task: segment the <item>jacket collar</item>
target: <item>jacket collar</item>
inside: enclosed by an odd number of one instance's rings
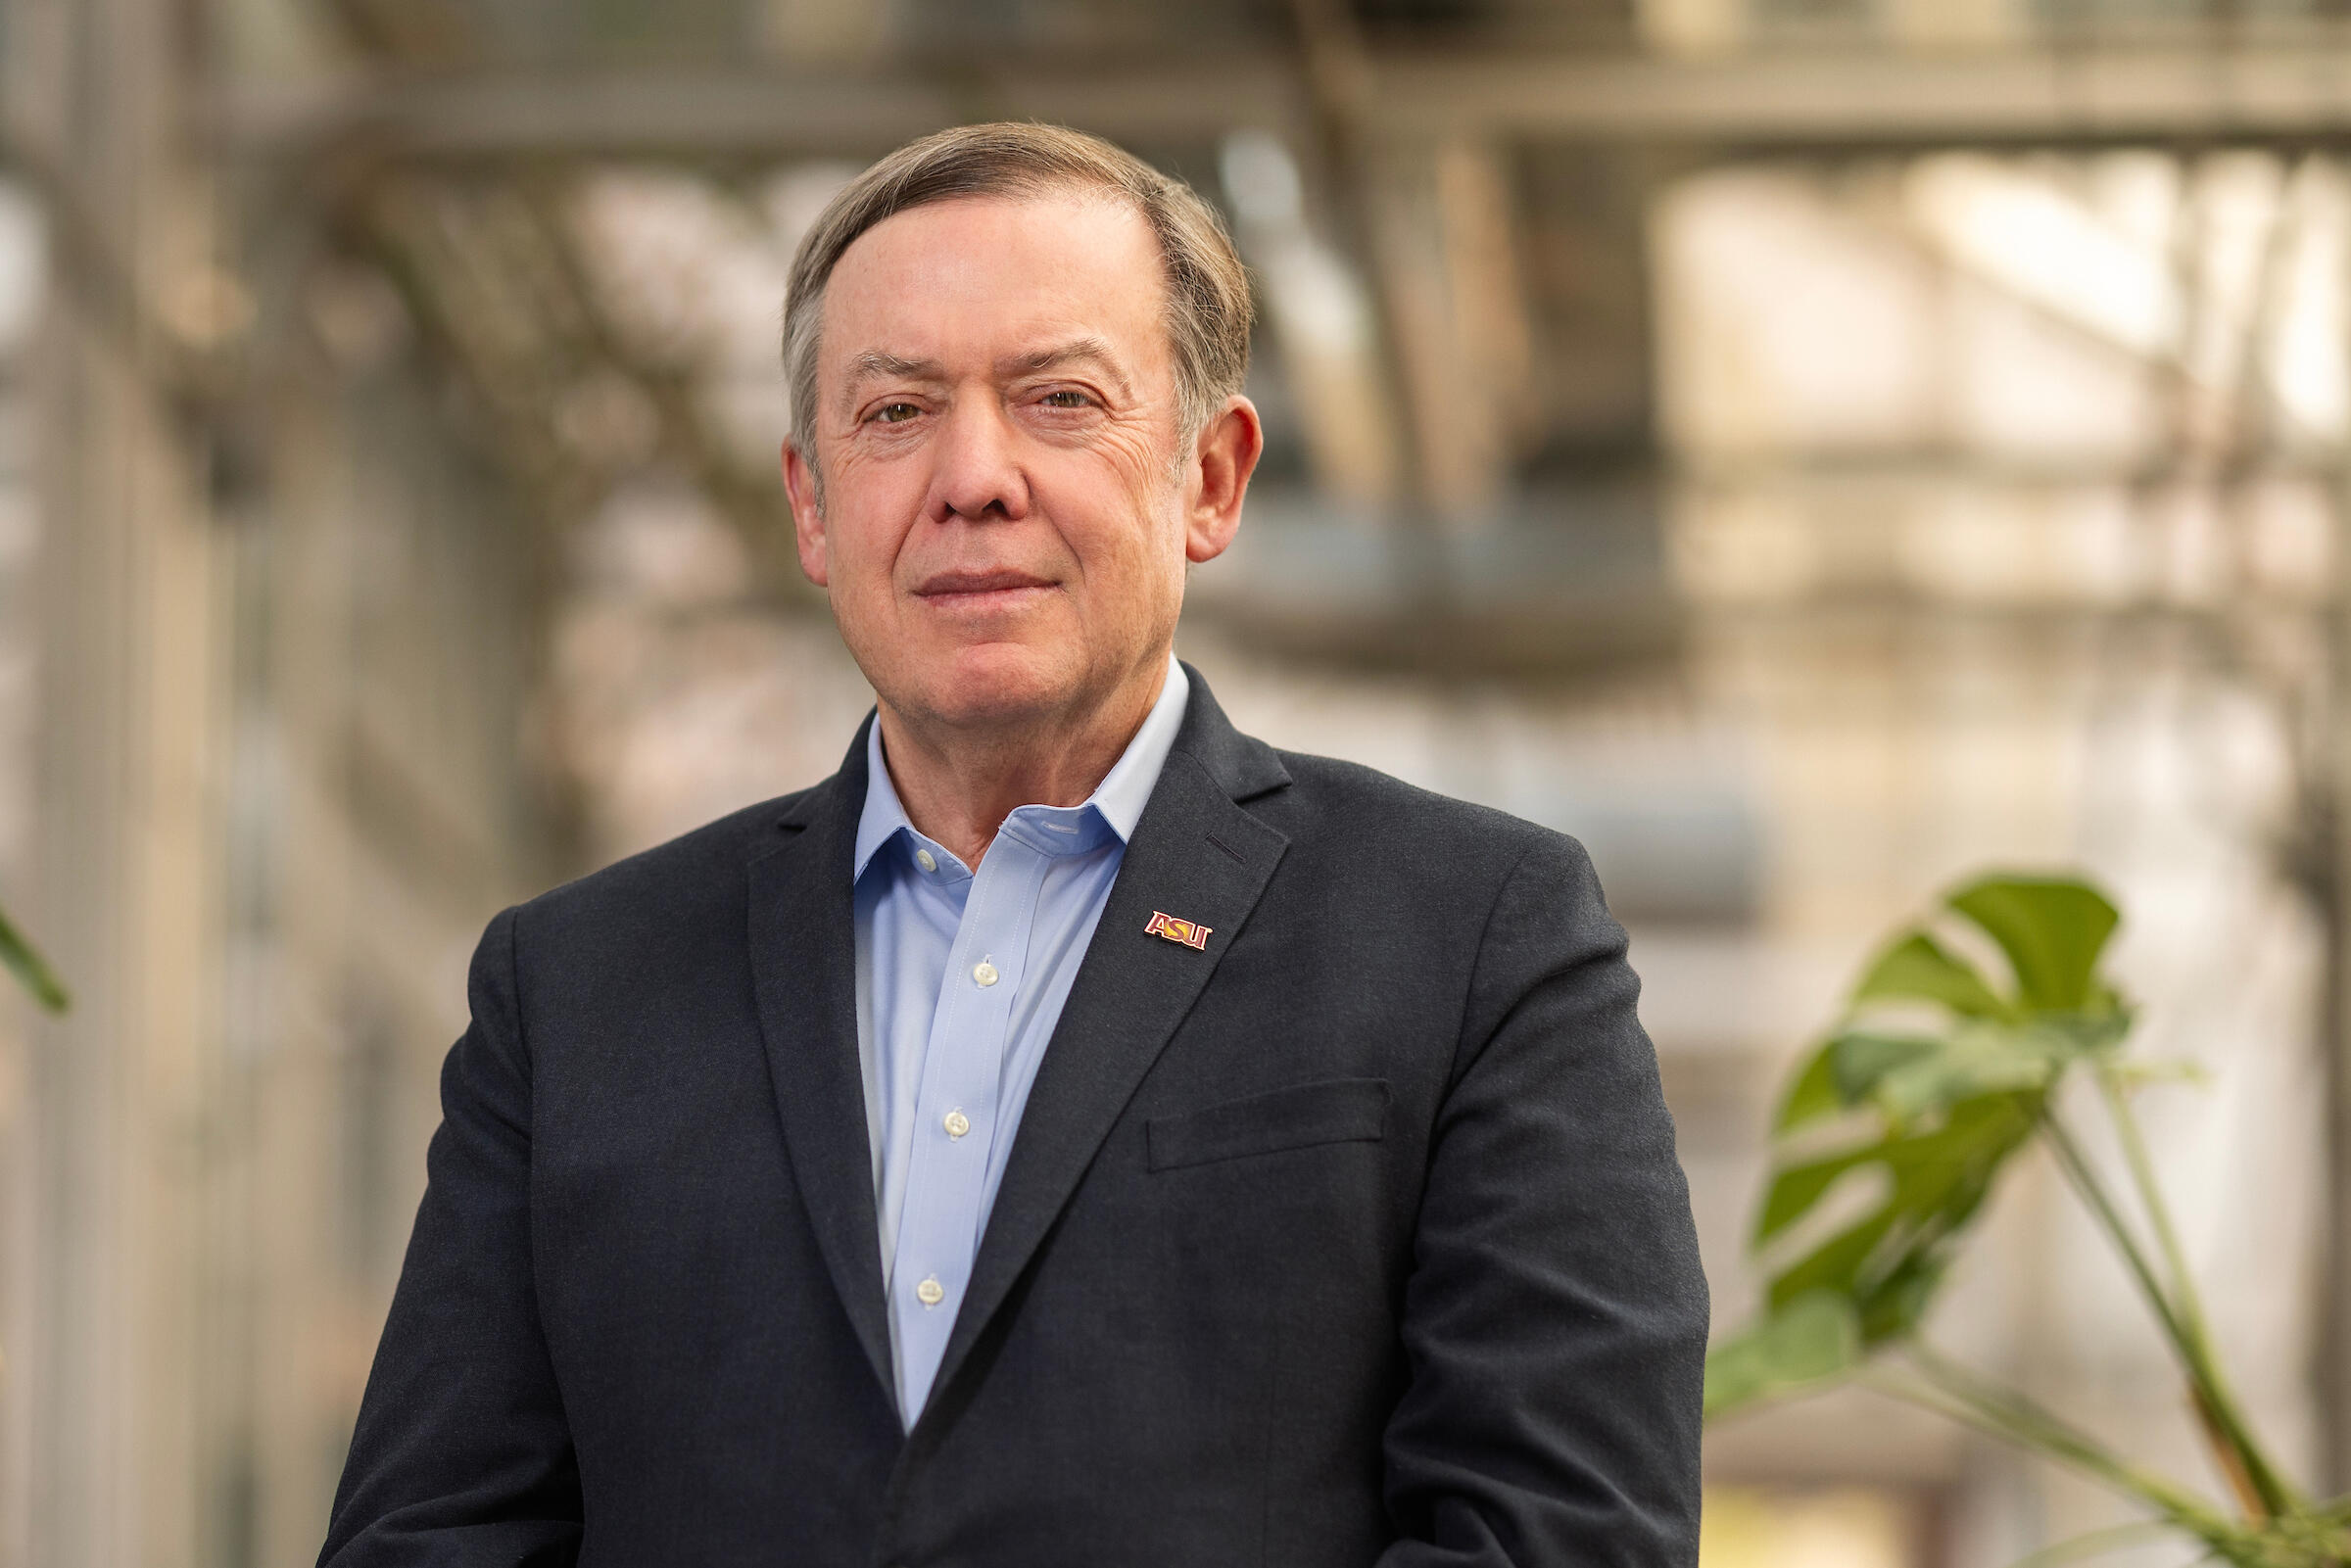
[[[1185,717],[1190,682],[1183,666],[1171,655],[1160,693],[1120,757],[1078,811],[1091,813],[1122,843],[1130,839]],[[888,769],[877,712],[862,730],[867,782],[862,793],[851,874],[861,879],[875,854],[901,832],[919,840]]]
[[[1184,714],[1169,754],[1188,756],[1237,804],[1285,786],[1292,782],[1273,747],[1235,729],[1196,668],[1180,661],[1177,665],[1186,678],[1188,694]],[[845,809],[852,833],[868,792],[869,733],[877,719],[870,709],[843,756],[840,769],[825,781],[779,802],[776,827],[798,832]],[[754,855],[770,852],[776,845],[765,839],[753,850]]]
[[[1292,782],[1273,747],[1238,731],[1228,720],[1197,671],[1187,664],[1182,666],[1191,682],[1192,698],[1171,751],[1190,757],[1232,803],[1242,803],[1285,786]]]

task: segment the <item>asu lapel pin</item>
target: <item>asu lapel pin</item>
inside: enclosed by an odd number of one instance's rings
[[[1146,927],[1146,934],[1155,934],[1199,950],[1204,950],[1212,928],[1189,921],[1173,918],[1163,912],[1154,912]]]

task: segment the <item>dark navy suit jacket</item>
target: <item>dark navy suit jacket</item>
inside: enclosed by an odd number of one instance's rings
[[[731,817],[498,916],[471,969],[472,1024],[449,1056],[426,1193],[364,1400],[321,1561],[337,1568],[707,1565],[1390,1568],[1694,1564],[1706,1289],[1623,936],[1573,840],[1345,763],[1277,752],[1232,729],[1195,672],[1188,715],[1140,824],[1034,1085],[932,1399],[908,1432],[894,1407],[854,1017],[850,850],[865,785],[862,742],[831,781]],[[1202,949],[1146,930],[1158,911],[1211,928]]]

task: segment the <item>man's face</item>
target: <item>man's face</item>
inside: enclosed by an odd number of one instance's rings
[[[825,290],[817,380],[816,453],[824,474],[821,517],[803,454],[786,453],[802,566],[827,591],[844,641],[885,702],[903,715],[960,729],[1080,713],[1145,670],[1171,640],[1182,597],[1184,563],[1221,552],[1232,527],[1203,522],[1201,461],[1177,462],[1178,413],[1161,254],[1148,224],[1126,205],[1080,194],[1025,200],[963,198],[899,213],[861,235],[840,258]],[[1255,413],[1247,411],[1248,459],[1255,458]]]

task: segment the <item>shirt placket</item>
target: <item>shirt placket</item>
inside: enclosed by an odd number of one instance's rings
[[[984,1178],[998,1124],[1000,1083],[1016,995],[1021,987],[1035,909],[1049,859],[1023,842],[1000,834],[976,873],[950,956],[925,1052],[890,1291],[900,1352],[901,1404],[911,1418],[936,1370],[969,1280],[979,1238]]]

